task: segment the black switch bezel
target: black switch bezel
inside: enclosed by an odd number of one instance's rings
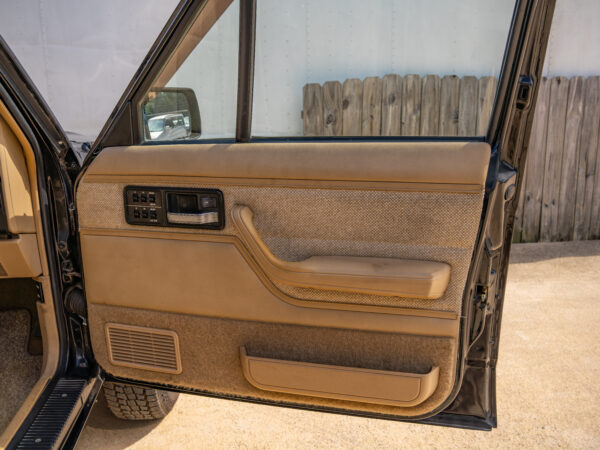
[[[123,190],[125,218],[127,223],[133,225],[185,228],[196,228],[203,229],[222,230],[225,226],[225,216],[224,197],[222,191],[217,189],[201,188],[188,188],[156,186],[145,186],[127,185]],[[218,212],[219,222],[207,224],[182,224],[169,222],[167,217],[168,207],[167,197],[168,193],[189,194],[198,195],[198,204],[201,205],[200,199],[204,196],[209,196],[217,199],[217,205],[213,208],[205,208],[199,207],[199,213],[206,212]],[[133,193],[137,193],[141,200],[141,192],[154,192],[156,196],[155,203],[143,202],[132,202]],[[148,218],[143,219],[141,211],[148,210]],[[150,211],[156,211],[156,219],[151,219]],[[140,211],[140,218],[133,217],[136,209]]]

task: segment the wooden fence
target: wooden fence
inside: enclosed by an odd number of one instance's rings
[[[541,80],[536,112],[531,137],[525,178],[516,219],[514,237],[516,242],[600,239],[600,149],[599,135],[600,125],[600,76],[586,78],[580,77],[567,78],[561,77]],[[494,77],[450,76],[387,75],[383,78],[369,77],[364,80],[348,79],[343,84],[337,81],[305,85],[303,89],[303,119],[304,135],[311,136],[464,136],[484,135],[487,129],[497,84]]]

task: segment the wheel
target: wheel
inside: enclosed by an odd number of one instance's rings
[[[146,388],[120,383],[106,382],[103,387],[104,393],[108,406],[112,413],[118,418],[128,420],[152,420],[164,418],[172,409],[179,394],[174,392]]]

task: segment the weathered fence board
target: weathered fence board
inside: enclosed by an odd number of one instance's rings
[[[526,242],[600,238],[600,97],[600,76],[585,78],[581,77],[542,79],[540,83],[535,115],[532,127],[527,164],[523,171],[523,183],[514,223],[514,239],[518,242]],[[364,80],[354,79],[326,82],[322,87],[318,84],[306,84],[303,89],[303,116],[305,136],[481,136],[487,133],[498,82],[494,77],[428,76],[387,74],[384,78],[369,77]]]
[[[303,113],[304,135],[309,136],[322,136],[324,133],[323,110],[323,100],[322,89],[320,85],[315,83],[304,85],[303,92]]]
[[[423,78],[422,89],[421,121],[420,126],[420,136],[435,136],[439,135],[439,124],[440,96],[441,82],[439,76],[435,75],[428,75]]]
[[[421,78],[417,75],[408,75],[403,78],[402,105],[402,135],[407,136],[418,136],[420,132],[421,93]]]
[[[545,169],[545,159],[547,128],[548,106],[550,91],[550,83],[548,79],[543,78],[540,83],[535,114],[530,137],[529,152],[527,159],[527,177],[525,181],[525,192],[523,208],[523,221],[522,226],[521,241],[528,242],[537,242],[539,238],[542,197],[542,191]]]
[[[402,110],[402,76],[390,74],[385,76],[383,80],[382,117],[381,130],[381,136],[396,136],[401,135],[401,130],[402,122],[401,118]]]
[[[457,76],[452,75],[448,76],[444,76],[441,81],[440,121],[440,136],[456,136],[458,133],[459,99],[459,84],[460,80]]]
[[[324,127],[324,136],[342,136],[342,86],[340,82],[335,81],[333,82],[327,82],[323,85]]]
[[[477,116],[478,82],[476,77],[470,76],[465,76],[460,81],[459,103],[458,112],[458,136],[476,136]]]
[[[580,155],[579,161],[577,203],[575,218],[574,235],[575,239],[590,239],[590,226],[592,219],[592,203],[599,141],[600,115],[600,77],[596,76],[585,79],[585,101],[579,145]]]
[[[361,80],[357,79],[348,79],[343,83],[342,119],[343,123],[342,128],[344,136],[359,136],[362,132],[362,105],[363,85]]]
[[[592,128],[588,130],[584,130],[584,132],[589,132],[594,135],[595,143],[595,150],[596,158],[594,170],[590,170],[590,178],[593,178],[593,185],[592,198],[590,208],[590,224],[588,236],[589,239],[600,239],[600,155],[600,126],[599,121],[597,118],[596,121],[592,123]],[[595,82],[593,83],[595,91],[593,98],[597,99],[596,104],[596,108],[598,108],[600,103],[600,77],[593,77]],[[590,97],[587,101],[593,101]],[[589,149],[594,152],[593,148]],[[590,167],[592,163],[590,160]]]
[[[546,149],[545,171],[542,200],[542,210],[540,227],[540,240],[547,243],[558,239],[558,203],[565,128],[565,123],[568,89],[567,79],[563,77],[556,77],[551,80],[548,125]]]
[[[382,80],[377,77],[367,77],[363,83],[363,95],[362,118],[362,136],[379,136],[381,133],[381,116],[382,84]]]
[[[477,135],[486,135],[495,97],[497,86],[497,80],[493,77],[482,77],[479,79],[478,102]]]
[[[558,240],[565,241],[573,239],[573,231],[575,207],[576,203],[575,201],[577,189],[577,166],[579,153],[578,149],[579,137],[583,112],[583,77],[573,77],[568,82],[569,85],[567,102],[565,130],[563,144],[563,154],[561,171],[560,184],[558,207]]]

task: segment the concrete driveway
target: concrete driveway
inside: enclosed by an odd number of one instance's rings
[[[600,240],[573,243],[523,244],[513,247],[503,322],[497,387],[499,427],[491,432],[480,432],[287,409],[185,395],[181,395],[170,415],[161,422],[145,424],[125,422],[112,418],[101,398],[95,407],[79,442],[80,449],[165,448],[384,448],[464,448],[551,447],[586,448],[600,447],[600,352]]]

